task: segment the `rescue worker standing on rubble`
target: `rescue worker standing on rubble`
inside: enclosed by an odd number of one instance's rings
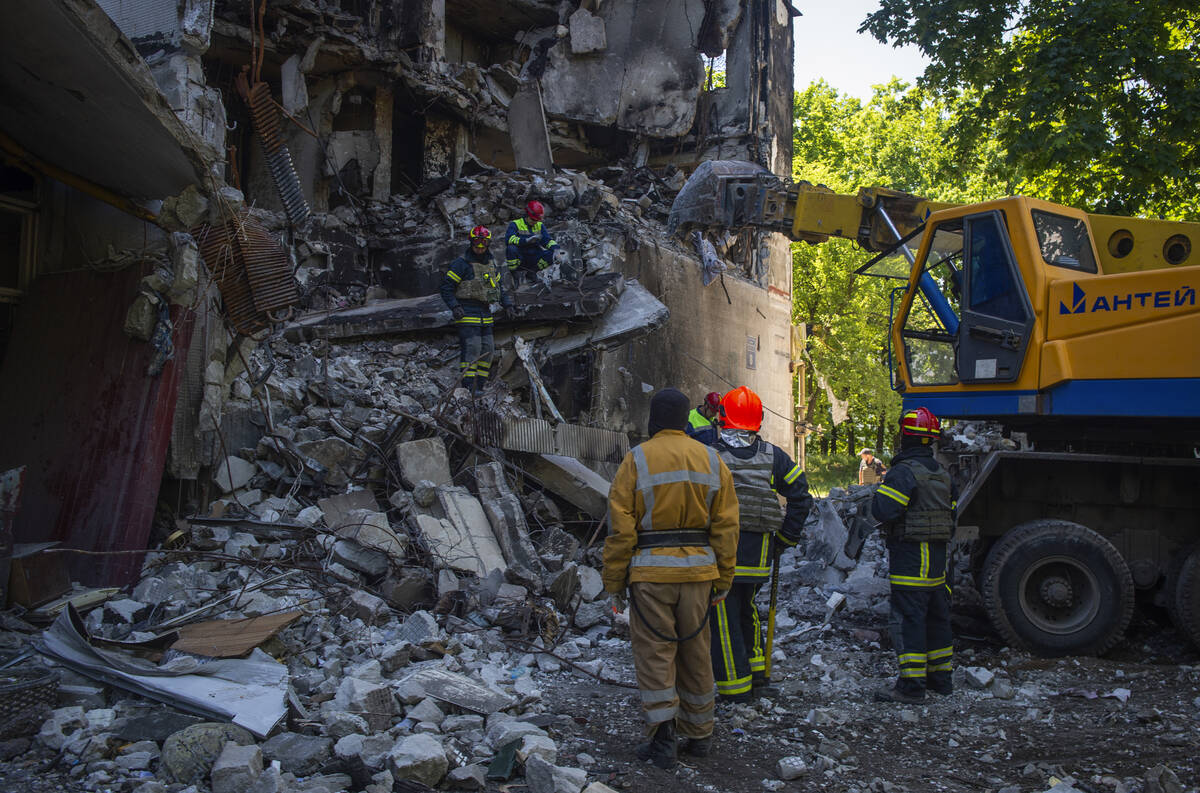
[[[512,298],[501,285],[501,271],[489,249],[491,233],[485,226],[477,226],[470,232],[470,247],[464,255],[454,260],[442,279],[440,295],[451,311],[458,330],[460,345],[460,375],[463,384],[475,395],[485,386],[489,376],[494,347],[492,303],[500,303],[506,317],[512,312]]]
[[[531,200],[526,204],[526,216],[509,222],[506,232],[506,264],[519,284],[526,279],[532,281],[536,274],[552,264],[557,243],[550,235],[543,222],[545,208],[538,200]]]
[[[933,457],[933,443],[940,435],[940,421],[925,407],[905,411],[900,419],[901,451],[893,457],[892,466],[872,499],[872,514],[884,526],[888,551],[891,611],[889,628],[899,663],[899,676],[894,686],[876,691],[876,700],[915,704],[925,701],[926,689],[945,695],[952,693],[951,665],[953,653],[948,575],[948,546],[953,532],[957,495],[949,474]]]
[[[726,596],[733,580],[738,532],[738,505],[731,474],[714,450],[685,436],[690,401],[676,389],[664,389],[651,398],[649,428],[650,439],[628,452],[612,481],[609,497],[610,532],[603,551],[603,581],[617,611],[625,611],[625,589],[629,590],[631,642],[648,741],[637,746],[637,756],[667,770],[677,763],[676,729],[686,739],[682,751],[699,756],[708,755],[714,724],[713,671],[709,655],[709,632],[706,625],[709,607]]]
[[[754,602],[757,592],[772,574],[774,555],[797,543],[813,502],[804,473],[785,451],[759,438],[763,415],[762,399],[745,385],[727,393],[721,401],[718,434],[713,445],[734,479],[739,507],[739,536],[735,577],[728,598],[714,606],[710,620],[712,636],[711,652],[718,695],[726,702],[745,702],[764,692],[771,681],[767,678],[762,625]],[[786,499],[786,509],[780,505],[779,497]]]

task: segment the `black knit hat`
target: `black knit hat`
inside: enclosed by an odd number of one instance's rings
[[[661,430],[677,430],[681,431],[686,428],[691,405],[690,401],[686,395],[673,388],[667,388],[659,391],[651,398],[648,431],[651,437]]]

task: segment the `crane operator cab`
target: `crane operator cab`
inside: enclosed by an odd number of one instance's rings
[[[890,349],[893,388],[937,413],[951,416],[1102,415],[1123,400],[1113,379],[1138,381],[1136,360],[1117,375],[1112,356],[1125,348],[1134,357],[1159,354],[1145,350],[1168,325],[1152,330],[1155,323],[1169,322],[1196,311],[1187,289],[1197,269],[1192,261],[1152,272],[1101,273],[1087,213],[1032,199],[1017,197],[932,212],[924,224],[858,270],[860,274],[903,280],[893,292]],[[1195,344],[1189,341],[1193,354],[1175,358],[1181,375],[1196,377]],[[1195,396],[1194,379],[1187,394],[1163,396],[1190,400]],[[1154,374],[1172,369],[1155,364]]]

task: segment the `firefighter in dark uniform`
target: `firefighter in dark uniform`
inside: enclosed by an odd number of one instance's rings
[[[484,226],[477,226],[470,232],[470,249],[454,261],[443,277],[439,294],[451,311],[458,329],[460,345],[460,374],[463,385],[475,394],[484,387],[489,376],[494,348],[492,303],[500,303],[507,317],[512,311],[512,298],[501,286],[501,271],[488,248],[491,237],[490,231]]]
[[[711,651],[718,694],[724,702],[745,702],[760,694],[767,685],[763,630],[754,600],[759,588],[770,579],[774,554],[797,544],[812,503],[805,475],[786,452],[758,437],[764,412],[760,398],[745,385],[728,392],[722,400],[713,446],[733,477],[739,505],[739,538],[734,583],[726,600],[714,606],[710,618],[712,629]],[[786,500],[786,509],[779,504],[780,495]]]
[[[901,418],[901,451],[892,459],[892,466],[873,497],[872,514],[884,526],[888,548],[891,612],[889,628],[898,659],[899,675],[894,687],[881,689],[874,694],[877,700],[916,704],[924,701],[927,688],[939,694],[951,694],[952,633],[951,629],[948,549],[954,526],[956,492],[950,476],[933,457],[933,443],[940,435],[940,422],[928,409],[922,407],[904,412]]]
[[[526,279],[532,281],[537,273],[551,265],[557,243],[550,235],[543,222],[544,206],[538,201],[532,200],[527,203],[525,216],[512,221],[508,224],[506,232],[506,264],[519,284]]]

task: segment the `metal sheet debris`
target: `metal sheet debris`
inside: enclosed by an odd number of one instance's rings
[[[566,423],[554,425],[542,419],[520,418],[506,421],[501,446],[504,450],[544,454],[550,454],[602,462],[620,463],[629,449],[628,435],[622,433],[601,428],[587,427]]]
[[[248,658],[207,661],[183,654],[158,667],[127,654],[102,650],[90,644],[77,614],[68,608],[42,636],[38,646],[40,652],[53,657],[80,674],[207,718],[238,724],[260,738],[265,738],[286,715],[287,668],[257,649]]]
[[[179,638],[171,646],[172,650],[220,658],[235,658],[242,657],[302,616],[304,612],[299,610],[284,612],[245,619],[215,620],[185,625],[178,629]]]

